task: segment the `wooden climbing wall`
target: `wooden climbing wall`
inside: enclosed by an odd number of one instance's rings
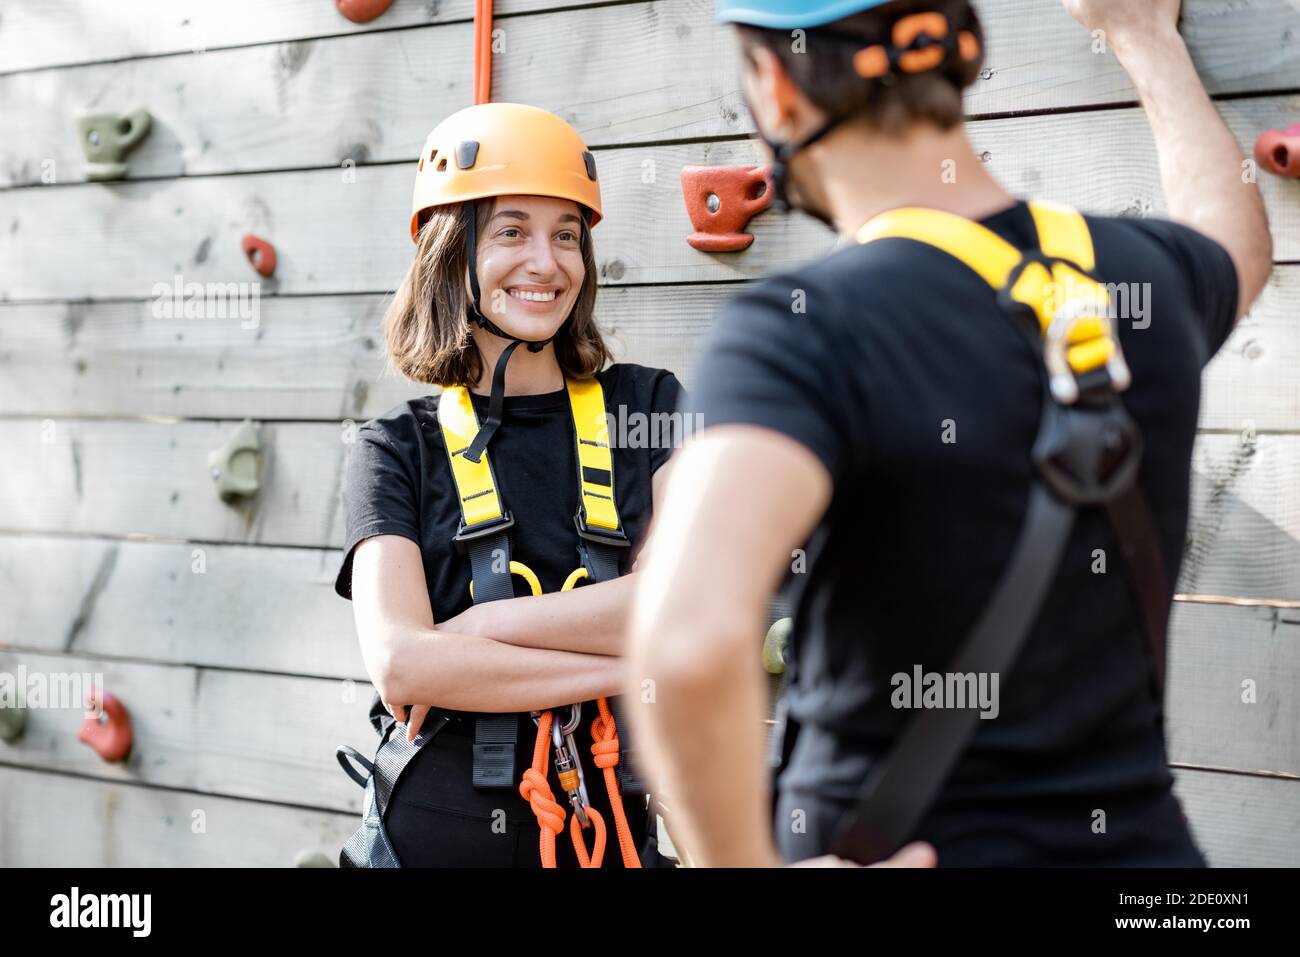
[[[333,762],[337,743],[374,744],[364,715],[369,696],[348,606],[331,591],[343,533],[339,495],[348,427],[424,390],[385,372],[378,321],[412,253],[406,225],[413,161],[430,126],[471,99],[471,0],[400,1],[370,25],[349,24],[328,0],[137,0],[133,4],[9,0],[0,22],[0,450],[0,671],[99,672],[134,714],[136,749],[126,766],[108,766],[75,740],[78,712],[32,709],[25,736],[0,748],[0,865],[287,865],[301,849],[335,852],[357,823],[361,793]],[[1199,840],[1215,864],[1297,864],[1300,848],[1300,183],[1261,176],[1279,261],[1270,287],[1209,369],[1195,468],[1195,512],[1171,635],[1169,749],[1181,796]],[[713,23],[708,1],[498,0],[493,98],[534,103],[565,115],[596,149],[608,208],[595,236],[602,288],[599,313],[619,358],[677,370],[687,384],[714,306],[746,280],[829,249],[828,234],[807,219],[760,216],[749,252],[720,258],[691,250],[678,176],[681,165],[755,162],[730,35]],[[985,0],[988,68],[967,99],[972,134],[992,170],[1014,190],[1108,213],[1159,214],[1163,205],[1150,137],[1123,72],[1050,0]],[[1184,31],[1206,83],[1248,154],[1257,132],[1300,119],[1300,13],[1293,0],[1186,0]],[[238,242],[249,231],[271,238],[280,252],[276,278],[261,283],[259,320],[157,317],[156,285],[255,281]],[[120,184],[85,183],[73,119],[77,112],[150,109],[155,125]],[[205,459],[245,416],[260,422],[268,455],[263,491],[247,506],[224,506],[214,493]],[[1242,703],[1244,680],[1256,682],[1257,702]]]

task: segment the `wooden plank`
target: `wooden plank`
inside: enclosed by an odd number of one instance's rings
[[[342,547],[340,488],[348,429],[335,424],[263,424],[261,430],[264,466],[259,494],[238,505],[225,505],[217,495],[208,472],[207,453],[224,445],[236,422],[157,422],[74,420],[42,420],[0,421],[0,435],[12,442],[11,454],[22,456],[24,468],[0,470],[0,530],[80,532],[119,535],[133,534],[214,541]]]
[[[360,654],[351,605],[333,593],[333,581],[342,558],[342,551],[111,540],[76,537],[0,536],[0,582],[6,594],[26,596],[9,604],[0,620],[0,647],[111,658],[128,656],[133,660],[367,681],[368,677]]]
[[[9,191],[0,235],[9,235],[13,254],[0,258],[0,300],[154,299],[181,275],[183,283],[229,283],[256,280],[238,244],[247,229],[271,238],[280,253],[276,279],[249,287],[246,294],[380,292],[393,288],[409,265],[413,247],[403,225],[409,217],[410,171],[405,165],[357,167],[353,183],[344,183],[337,169]],[[704,254],[684,242],[691,229],[681,194],[679,174],[685,164],[726,165],[759,162],[758,148],[751,140],[600,151],[606,218],[595,232],[597,263],[605,284],[698,282],[753,278],[797,264],[829,251],[834,236],[808,217],[762,213],[751,225],[757,241],[743,254]],[[1159,214],[1164,210],[1155,158],[1143,112],[1128,110],[1017,118],[972,124],[972,136],[996,173],[1017,193],[1061,200],[1095,213]],[[1300,195],[1290,182],[1263,174],[1261,184],[1270,212],[1278,260],[1300,260]],[[1284,122],[1296,112],[1292,97],[1223,102],[1222,112],[1248,148],[1258,130]]]
[[[344,533],[339,495],[348,428],[323,423],[279,423],[262,425],[267,464],[262,491],[243,505],[227,506],[218,500],[207,472],[206,453],[224,442],[235,423],[9,419],[0,421],[0,444],[24,460],[24,468],[0,471],[0,531],[159,536],[213,542],[341,548]],[[1195,451],[1192,516],[1180,592],[1300,600],[1300,435],[1256,435],[1243,448],[1237,435],[1203,434]]]
[[[68,54],[67,33],[59,33],[58,56],[79,56],[115,41],[131,45],[136,30],[162,45],[188,52],[196,42],[241,45],[196,56],[165,56],[0,76],[0,112],[15,118],[15,128],[0,146],[0,186],[81,181],[84,173],[70,113],[84,109],[151,109],[156,129],[131,159],[131,177],[332,166],[350,157],[356,162],[411,161],[435,120],[469,103],[472,33],[465,0],[435,8],[437,25],[422,29],[392,29],[430,22],[426,10],[406,4],[374,22],[375,30],[354,28],[324,4],[313,4],[312,15],[285,5],[270,15],[204,15],[188,9],[121,17],[100,35],[80,28],[76,35],[91,38]],[[708,0],[661,0],[504,18],[497,25],[505,44],[494,57],[494,95],[497,100],[533,102],[566,115],[596,146],[753,132],[740,92],[739,62],[730,28],[716,23]],[[1057,3],[1025,17],[1025,0],[999,0],[984,6],[989,28],[989,66],[967,97],[966,110],[974,115],[1134,101],[1136,97],[1112,53],[1094,51],[1092,38]],[[1255,0],[1236,6],[1227,28],[1220,0],[1191,2],[1186,23],[1190,48],[1214,93],[1249,93],[1291,88],[1300,62],[1300,12],[1281,0]],[[297,35],[344,34],[275,44],[298,12]],[[20,19],[0,31],[11,43],[34,31]],[[545,5],[535,0],[506,8],[532,13]],[[32,104],[60,104],[60,109],[32,109]],[[40,57],[41,36],[29,56]]]
[[[226,0],[217,7],[206,0],[133,0],[128,9],[108,6],[94,0],[62,0],[57,5],[35,0],[11,0],[0,26],[0,73],[169,54],[213,51],[226,47],[273,43],[472,20],[475,8],[471,0],[399,0],[380,17],[366,24],[354,24],[336,11],[334,4],[307,0]],[[494,20],[526,12],[541,12],[557,6],[583,6],[599,0],[494,0]]]
[[[288,867],[300,850],[323,852],[334,860],[360,821],[359,814],[316,811],[184,791],[164,790],[0,766],[0,867]],[[39,809],[57,809],[57,821],[50,812]]]
[[[8,593],[29,596],[0,621],[0,645],[14,650],[58,653],[162,663],[366,681],[350,607],[331,592],[341,555],[338,551],[0,535],[0,579]],[[1300,612],[1284,608],[1219,605],[1177,601],[1170,627],[1168,719],[1170,761],[1183,763],[1300,774],[1300,713],[1288,690],[1300,685]],[[1256,704],[1242,702],[1243,680],[1255,681]]]
[[[1204,429],[1291,431],[1300,427],[1300,324],[1294,319],[1300,312],[1300,267],[1278,266],[1262,294],[1205,370],[1199,426]]]
[[[232,314],[228,319],[156,318],[149,302],[53,303],[0,306],[0,407],[6,414],[59,415],[166,415],[213,418],[228,417],[366,419],[389,409],[399,402],[437,389],[414,383],[387,369],[381,324],[388,297],[385,296],[268,297],[259,301],[256,328]]]
[[[1211,865],[1217,867],[1295,867],[1300,860],[1300,781],[1189,769],[1176,769],[1175,791],[1182,803],[1197,842]]]
[[[79,674],[84,687],[102,679],[103,688],[119,697],[131,716],[133,748],[125,763],[108,764],[76,738],[84,715],[81,704],[60,701],[61,707],[29,707],[24,734],[16,742],[0,743],[0,763],[122,782],[136,782],[226,796],[283,802],[341,811],[360,811],[363,792],[338,766],[334,749],[344,743],[372,753],[378,740],[366,717],[373,690],[368,683],[151,664],[69,655],[45,655],[29,652],[0,652],[0,670],[16,676],[42,674],[45,681],[71,682]]]
[[[1027,3],[1023,0],[984,0],[975,4],[985,28],[988,51],[985,63],[989,75],[971,89],[966,104],[967,113],[994,113],[1137,101],[1136,94],[1110,48],[1097,49],[1093,37],[1070,17],[1061,3]],[[1300,10],[1286,0],[1183,0],[1181,31],[1206,88],[1213,94],[1294,89],[1300,55]]]
[[[388,297],[362,296],[270,297],[261,300],[257,330],[245,329],[239,319],[155,319],[147,302],[0,304],[0,411],[8,415],[162,415],[213,418],[367,419],[407,399],[438,391],[435,386],[411,382],[387,368],[381,324]],[[602,288],[596,311],[617,360],[670,368],[687,378],[703,335],[711,325],[715,308],[738,287],[723,285]]]
[[[1295,436],[1213,434],[1200,436],[1193,455],[1192,511],[1178,592],[1289,600],[1300,599],[1300,462],[1295,458],[1300,452]]]
[[[168,415],[211,418],[228,417],[366,419],[436,388],[411,382],[387,370],[380,327],[386,296],[267,297],[261,300],[258,330],[245,329],[239,320],[155,319],[147,302],[0,304],[0,411],[12,415]],[[1280,266],[1260,299],[1207,369],[1200,424],[1203,429],[1239,429],[1249,422],[1262,432],[1300,429],[1300,327],[1293,318],[1300,309],[1300,266]],[[673,370],[689,389],[700,347],[719,305],[742,287],[733,283],[642,287],[602,286],[596,311],[616,359]]]
[[[1285,773],[1300,776],[1300,703],[1293,691],[1300,686],[1300,611],[1293,609],[1216,605],[1176,602],[1170,626],[1166,731],[1169,760],[1174,763]]]
[[[0,186],[84,182],[83,158],[72,118],[81,111],[149,109],[155,128],[130,158],[130,177],[138,178],[329,166],[337,170],[341,163],[402,162],[412,171],[427,134],[437,120],[471,103],[473,24],[462,21],[428,29],[375,32],[287,44],[248,46],[191,56],[155,58],[0,76],[0,113],[15,119],[15,130],[0,143]],[[494,56],[494,100],[534,102],[563,114],[596,145],[746,133],[732,38],[712,24],[706,0],[662,0],[658,2],[580,8],[504,20],[499,23],[504,50]],[[60,109],[32,109],[32,104],[60,104]]]
[[[285,863],[299,847],[328,850],[346,839],[356,821],[350,816],[282,809],[311,821],[329,820],[341,829],[306,837],[285,817],[275,831],[288,843],[256,841],[267,857],[245,858],[242,842],[256,824],[247,822],[232,831],[228,816],[213,817],[229,804],[250,810],[249,801],[231,802],[203,786],[181,791],[126,786],[126,782],[157,784],[202,766],[202,785],[219,781],[246,791],[250,773],[269,763],[289,780],[282,782],[272,773],[264,780],[299,786],[294,752],[230,726],[230,711],[248,710],[249,703],[275,701],[282,737],[309,743],[318,736],[310,724],[300,727],[295,715],[326,721],[336,708],[283,693],[283,688],[253,687],[258,676],[241,675],[243,705],[218,710],[214,700],[224,694],[210,690],[211,672],[207,672],[190,712],[177,706],[189,679],[166,681],[140,673],[145,666],[130,666],[132,680],[123,680],[124,666],[67,658],[0,655],[0,665],[11,672],[19,659],[31,667],[116,669],[105,680],[138,706],[132,709],[138,736],[134,772],[112,775],[90,755],[89,766],[73,770],[98,780],[41,773],[52,768],[67,771],[85,749],[71,743],[77,716],[69,712],[32,710],[28,734],[17,743],[0,746],[0,864],[138,864],[150,862],[129,856],[157,847],[173,855],[170,863]],[[1202,848],[1217,866],[1292,866],[1300,858],[1299,781],[1177,768],[1177,790]],[[156,816],[151,827],[133,814],[125,832],[84,841],[86,816],[122,821],[118,794],[165,801],[184,799]],[[16,835],[32,832],[31,807],[59,806],[62,826],[32,843]],[[235,757],[210,758],[211,742],[191,740],[201,728],[206,739],[215,724],[240,744]],[[177,842],[197,809],[207,816],[207,835],[222,836],[222,842]],[[83,861],[59,856],[69,849],[114,847],[112,861]],[[14,792],[15,782],[41,780],[41,799]],[[233,857],[214,862],[204,854],[229,852]],[[266,718],[254,705],[254,721]],[[23,766],[36,755],[37,767]],[[286,799],[301,802],[301,793]]]

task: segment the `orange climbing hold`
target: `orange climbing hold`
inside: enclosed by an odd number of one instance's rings
[[[336,6],[340,13],[354,23],[364,23],[374,20],[386,11],[392,4],[394,0],[336,0]]]
[[[1255,147],[1255,157],[1260,166],[1275,175],[1293,178],[1300,178],[1300,123],[1295,123],[1283,131],[1274,129],[1265,131],[1258,137]]]
[[[243,236],[241,246],[249,262],[262,277],[269,278],[273,275],[277,264],[277,258],[275,248],[270,242],[250,233]]]
[[[696,231],[686,239],[694,249],[709,252],[738,252],[749,247],[755,237],[743,231],[752,218],[771,204],[773,195],[770,168],[757,166],[717,167],[687,166],[681,170],[682,191],[689,217]]]
[[[92,690],[87,701],[87,711],[97,711],[83,720],[78,739],[96,750],[105,762],[123,761],[129,754],[133,739],[131,723],[124,705],[111,693],[104,692],[102,698],[102,711],[99,705],[98,692]]]

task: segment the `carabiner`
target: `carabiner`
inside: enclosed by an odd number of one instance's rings
[[[551,728],[555,767],[562,787],[566,792],[580,826],[584,828],[591,826],[587,810],[589,800],[585,785],[585,778],[573,734],[579,724],[581,716],[581,706],[576,704],[570,706],[570,715],[563,727],[553,720]]]

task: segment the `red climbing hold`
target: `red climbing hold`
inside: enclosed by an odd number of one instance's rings
[[[112,694],[103,692],[102,713],[85,717],[78,738],[97,751],[102,759],[107,762],[123,761],[127,756],[132,746],[132,731],[129,717],[124,705]],[[97,692],[92,690],[88,698],[87,710],[96,710]]]
[[[696,231],[689,236],[687,242],[695,249],[708,252],[738,252],[752,245],[754,236],[743,231],[752,218],[771,204],[773,193],[769,167],[709,167],[687,166],[682,169],[681,178],[683,194],[689,216]]]
[[[275,271],[277,260],[275,249],[269,242],[251,234],[245,234],[241,241],[241,245],[245,254],[253,268],[264,278],[270,278]]]
[[[365,23],[375,19],[386,11],[392,4],[394,0],[336,0],[336,6],[340,13],[354,23]]]
[[[1275,175],[1293,178],[1300,178],[1300,123],[1293,123],[1285,131],[1267,130],[1258,137],[1255,146],[1255,156],[1259,165]]]

